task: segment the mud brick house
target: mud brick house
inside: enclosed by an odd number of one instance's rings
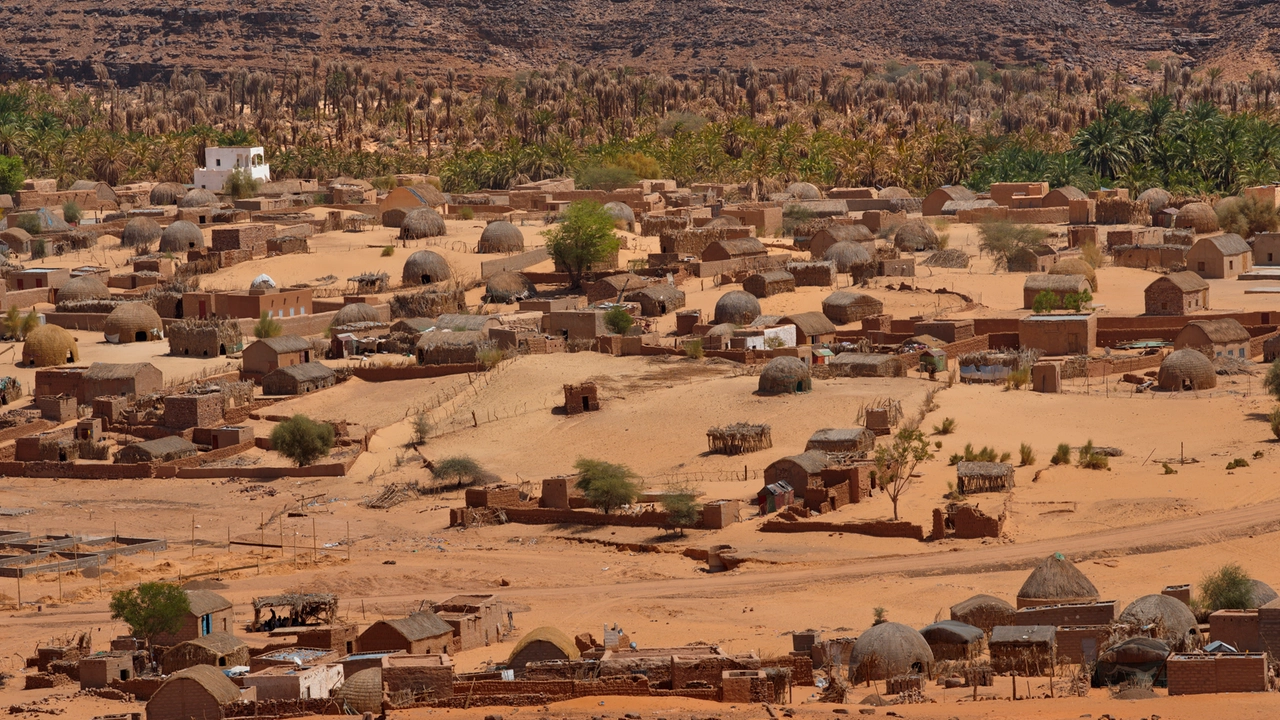
[[[297,666],[273,666],[251,673],[243,678],[244,688],[255,688],[257,700],[299,700],[328,698],[342,683],[344,679],[343,665],[334,663]]]
[[[1280,233],[1257,233],[1251,239],[1254,266],[1273,266],[1280,265]]]
[[[127,681],[135,676],[135,670],[133,660],[133,653],[121,652],[112,652],[99,654],[81,659],[79,663],[80,689],[89,689],[107,687],[111,680]]]
[[[452,627],[457,641],[457,650],[462,651],[485,646],[501,641],[503,634],[503,624],[506,620],[503,604],[496,594],[483,595],[458,595],[433,605],[433,610],[438,616]]]
[[[807,312],[797,313],[783,317],[778,321],[778,325],[794,325],[796,328],[798,344],[820,344],[834,342],[836,329],[833,323],[821,312],[811,311]]]
[[[822,470],[831,466],[831,459],[825,452],[814,450],[797,455],[781,458],[768,465],[763,473],[766,485],[784,482],[799,495],[812,483],[820,483]]]
[[[1058,262],[1059,254],[1055,249],[1046,245],[1040,245],[1032,248],[1023,248],[1015,252],[1008,257],[1008,271],[1013,272],[1046,273]]]
[[[160,660],[165,675],[193,666],[204,665],[222,668],[228,668],[248,665],[250,658],[249,649],[246,643],[227,632],[213,632],[201,637],[184,641],[168,649]]]
[[[565,397],[564,408],[566,415],[573,415],[585,412],[596,411],[600,409],[597,384],[592,381],[579,384],[567,384],[563,386]]]
[[[973,338],[975,336],[973,319],[953,319],[949,320],[937,319],[936,320],[917,322],[913,332],[918,335],[928,335],[948,343],[952,343]]]
[[[418,612],[403,618],[378,621],[361,633],[357,640],[358,652],[394,651],[401,650],[412,655],[450,652],[453,648],[455,629],[433,612]]]
[[[1212,613],[1209,619],[1211,641],[1226,643],[1239,652],[1259,652],[1271,650],[1263,641],[1260,618],[1262,614],[1257,608],[1250,610],[1219,610]]]
[[[265,312],[276,318],[301,316],[313,314],[312,290],[308,288],[260,288],[250,290],[212,293],[208,292],[189,292],[183,294],[182,305],[184,316],[203,319],[213,315],[224,318],[258,319]]]
[[[1174,655],[1169,658],[1166,665],[1169,696],[1237,692],[1263,692],[1267,690],[1267,655],[1263,653],[1215,653],[1217,654]]]
[[[967,188],[957,185],[940,187],[924,198],[921,207],[921,211],[924,216],[940,216],[944,214],[944,206],[953,202],[971,202],[977,200],[977,196]]]
[[[56,289],[61,287],[71,280],[70,270],[63,268],[30,268],[6,274],[5,278],[7,290],[22,290],[46,288]]]
[[[95,398],[106,396],[116,396],[129,397],[157,393],[163,389],[163,373],[151,363],[94,363],[88,367],[53,368],[37,370],[34,395],[74,395],[80,404],[87,404]]]
[[[1209,297],[1209,284],[1195,272],[1183,271],[1158,278],[1147,286],[1144,291],[1145,311],[1147,315],[1180,316],[1207,309]]]
[[[426,699],[435,700],[453,697],[454,669],[452,659],[444,654],[409,655],[396,654],[386,657],[381,671],[383,683],[392,705],[400,705]]]
[[[193,718],[223,718],[232,705],[243,699],[255,699],[256,695],[253,690],[242,691],[218,669],[207,665],[198,665],[173,674],[164,681],[146,704],[146,720],[189,720]]]
[[[760,241],[754,238],[731,239],[718,240],[709,244],[702,254],[701,259],[705,262],[743,259],[748,258],[763,257],[768,254],[767,250]]]
[[[196,427],[210,427],[221,422],[223,417],[224,401],[221,393],[186,393],[188,394],[165,396],[164,401],[164,425],[171,428],[182,429]]]
[[[1047,355],[1077,355],[1091,353],[1097,346],[1097,317],[1092,314],[1072,314],[1068,315],[1032,315],[1020,319],[1018,325],[1019,343],[1022,348],[1034,348],[1042,350]]]
[[[1253,256],[1252,248],[1238,234],[1227,234],[1199,239],[1186,254],[1186,264],[1188,269],[1204,278],[1215,278],[1222,279],[1233,278],[1251,269]]]
[[[211,245],[213,251],[220,252],[239,250],[248,250],[253,257],[261,257],[267,254],[267,242],[275,237],[275,229],[273,225],[263,224],[243,224],[226,227],[215,227],[212,232]]]
[[[993,629],[989,642],[992,669],[998,673],[1016,673],[1021,676],[1036,676],[1047,674],[1055,663],[1056,627],[1049,625],[1034,625],[1032,626],[1000,626]]]
[[[214,592],[205,590],[186,590],[190,608],[183,617],[181,627],[176,633],[159,635],[154,638],[154,644],[164,647],[206,636],[215,632],[230,633],[234,622],[233,606],[230,601]]]
[[[267,395],[300,395],[333,386],[336,382],[336,375],[332,369],[318,362],[309,362],[280,368],[269,373],[262,378],[263,393]]]
[[[542,331],[547,334],[561,337],[568,342],[589,342],[608,332],[604,322],[604,311],[598,310],[575,310],[573,311],[553,311],[544,315],[542,321]]]
[[[1222,356],[1235,357],[1243,359],[1247,358],[1250,336],[1247,330],[1237,320],[1230,318],[1213,320],[1194,320],[1188,323],[1177,335],[1174,340],[1174,350],[1191,348],[1201,352],[1211,359]]]
[[[242,353],[242,376],[259,380],[264,376],[278,368],[312,362],[312,345],[310,341],[295,335],[283,335],[275,337],[260,339],[247,346]]]
[[[196,455],[198,450],[194,444],[179,436],[170,436],[131,444],[118,451],[114,461],[118,463],[151,463],[168,462]]]
[[[1102,601],[1098,602],[1064,603],[1021,608],[1015,614],[1011,624],[1017,626],[1028,626],[1041,625],[1060,626],[1107,625],[1116,621],[1120,614],[1120,607],[1118,601]]]

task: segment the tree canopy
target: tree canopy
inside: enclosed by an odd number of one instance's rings
[[[164,582],[145,582],[133,588],[113,592],[109,605],[112,619],[122,620],[129,625],[134,636],[149,641],[159,635],[176,633],[181,629],[184,617],[191,610],[187,593],[176,584]]]
[[[638,475],[625,465],[579,457],[574,466],[580,476],[575,485],[593,506],[608,514],[612,510],[634,503],[640,491],[636,482]]]
[[[327,456],[334,443],[334,429],[331,425],[314,421],[304,415],[297,414],[277,424],[270,436],[272,448],[295,462],[299,467],[309,465],[321,458]]]
[[[559,223],[545,234],[547,250],[559,266],[563,266],[568,273],[571,286],[580,286],[582,276],[592,265],[605,260],[618,250],[620,243],[614,232],[614,219],[600,203],[590,200],[580,200],[570,204],[563,214]]]

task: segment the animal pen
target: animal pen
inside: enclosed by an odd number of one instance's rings
[[[712,427],[707,432],[709,451],[730,456],[754,452],[772,447],[771,428],[766,424],[735,423],[724,427]]]
[[[252,626],[253,631],[269,630],[275,628],[264,628],[263,612],[273,612],[277,608],[284,610],[286,614],[275,617],[275,627],[299,627],[313,624],[326,625],[336,622],[338,607],[338,595],[323,593],[287,593],[283,594],[253,598],[254,616]]]

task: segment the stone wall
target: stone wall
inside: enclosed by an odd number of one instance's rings
[[[1017,626],[1060,626],[1105,625],[1113,622],[1119,617],[1119,606],[1117,601],[1104,601],[1095,603],[1076,603],[1052,605],[1024,608],[1017,611],[1011,624]]]
[[[925,541],[924,528],[920,525],[902,521],[883,520],[860,522],[831,522],[807,520],[799,521],[789,521],[778,519],[770,519],[760,526],[760,530],[764,532],[796,533],[811,532],[861,534],[875,537],[904,538]]]

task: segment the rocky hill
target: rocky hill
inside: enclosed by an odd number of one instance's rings
[[[428,72],[451,66],[465,73],[500,74],[567,61],[601,65],[625,64],[686,74],[727,65],[853,67],[864,59],[989,60],[1004,63],[1101,63],[1136,70],[1148,59],[1177,55],[1190,60],[1229,60],[1234,67],[1272,65],[1280,54],[1280,3],[1273,0],[1017,0],[795,0],[782,4],[749,0],[335,0],[323,4],[290,0],[166,2],[159,0],[11,0],[0,5],[5,40],[0,46],[0,76],[36,75],[51,61],[62,75],[92,78],[92,64],[101,62],[122,85],[135,83],[173,66],[217,72],[236,65],[258,68],[309,67],[311,58],[360,60],[373,67]]]

